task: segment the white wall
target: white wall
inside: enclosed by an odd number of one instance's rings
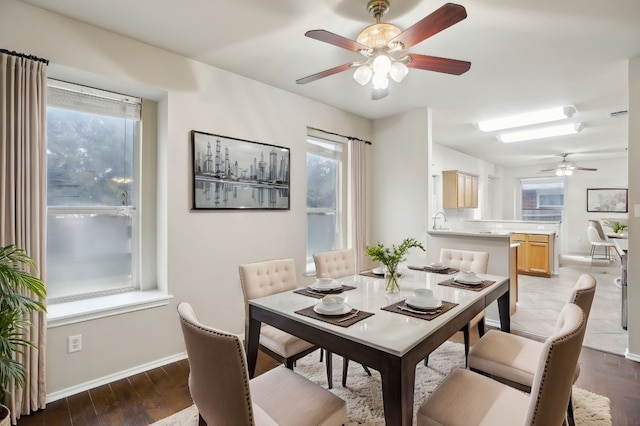
[[[443,170],[458,170],[478,175],[479,185],[482,189],[480,204],[482,219],[491,219],[496,218],[494,212],[498,210],[493,202],[489,199],[490,193],[489,187],[494,184],[492,177],[495,175],[496,169],[495,165],[486,161],[454,150],[438,144],[434,142],[432,160],[430,174],[430,180],[435,175],[439,176],[439,193],[438,195],[440,206],[442,202],[442,176],[441,174]],[[474,219],[473,215],[474,209],[463,208],[457,209],[445,209],[448,221],[455,222]],[[443,225],[440,221],[439,225]],[[431,218],[430,223],[432,227]]]
[[[153,97],[158,103],[159,126],[158,131],[158,280],[175,298],[167,306],[49,329],[47,347],[47,393],[52,393],[181,353],[184,349],[176,312],[177,302],[190,301],[203,322],[234,332],[243,332],[244,310],[238,274],[238,264],[282,257],[294,258],[301,281],[305,263],[306,126],[310,126],[372,141],[372,123],[368,120],[179,56],[13,0],[1,0],[0,35],[4,48],[50,59],[49,76],[67,78],[75,74],[83,82],[104,88]],[[192,129],[283,146],[291,147],[291,207],[289,211],[233,212],[191,211],[189,133]],[[83,351],[67,355],[67,335],[83,334]]]
[[[562,253],[568,255],[575,254],[584,255],[589,253],[590,246],[586,233],[589,219],[614,218],[626,218],[628,214],[618,213],[590,213],[586,211],[586,188],[628,188],[627,171],[627,158],[600,160],[594,158],[576,163],[581,166],[597,168],[597,172],[577,171],[571,176],[565,177],[564,208],[564,219],[561,225],[561,245]],[[539,174],[539,169],[548,167],[534,166],[506,167],[502,169],[501,188],[500,195],[503,199],[503,220],[515,220],[520,219],[521,210],[519,194],[520,179],[550,176]]]
[[[371,162],[372,190],[371,199],[371,220],[372,225],[371,244],[381,242],[386,245],[399,244],[406,238],[413,237],[426,245],[426,230],[428,219],[429,146],[431,137],[430,112],[426,109],[417,109],[395,116],[377,120],[374,124],[374,136]],[[407,261],[422,262],[425,255],[418,249],[413,249],[407,257]]]
[[[640,209],[640,56],[629,60],[629,106],[628,110],[629,136],[629,171],[628,175],[629,187],[629,203],[630,207],[629,222],[628,291],[629,314],[628,321],[628,357],[640,362],[640,264],[633,261],[640,257],[640,214],[635,209]]]

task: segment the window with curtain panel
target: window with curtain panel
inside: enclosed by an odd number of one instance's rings
[[[134,97],[58,81],[50,80],[48,88],[47,131],[47,281],[49,303],[54,303],[139,289],[138,258],[137,254],[139,217],[140,143],[142,127],[141,114],[141,99]]]
[[[306,255],[306,272],[311,273],[315,272],[315,265],[313,259],[313,253],[344,248],[343,211],[346,180],[343,176],[345,144],[324,138],[308,135],[307,140],[307,232]]]

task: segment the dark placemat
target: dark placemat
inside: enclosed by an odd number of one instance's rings
[[[459,270],[453,268],[439,269],[432,269],[431,267],[427,266],[408,266],[409,269],[428,272],[432,273],[445,274],[453,274],[459,272]]]
[[[355,289],[357,287],[346,285],[342,285],[342,287],[338,289],[322,292],[312,289],[309,287],[298,288],[292,292],[303,295],[320,299],[326,295],[337,294],[344,293],[342,292]]]
[[[426,311],[424,314],[420,313],[420,314],[407,311],[401,309],[397,306],[407,307],[415,310],[417,309],[407,306],[405,300],[401,301],[393,304],[380,309],[387,311],[397,313],[416,318],[427,320],[432,320],[445,313],[451,309],[459,304],[445,301],[442,302],[442,307],[435,311]]]
[[[477,285],[469,285],[457,282],[453,278],[437,283],[440,285],[469,290],[476,291],[480,291],[491,285],[495,283],[495,281],[485,280],[481,284]]]
[[[322,315],[317,313],[313,310],[313,306],[311,306],[306,308],[295,311],[295,313],[312,318],[334,325],[340,326],[345,328],[358,322],[369,317],[374,315],[374,313],[367,312],[363,311],[359,311],[357,316],[351,319],[344,321],[339,322],[339,320],[353,314],[357,310],[353,309],[348,313],[343,315],[338,316]]]
[[[367,276],[368,277],[377,278],[381,279],[384,278],[384,275],[375,274],[371,271],[362,271],[364,272],[360,272],[359,275]]]

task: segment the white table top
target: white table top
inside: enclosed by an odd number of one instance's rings
[[[294,313],[296,311],[320,302],[320,300],[295,293],[291,291],[251,300],[249,303],[309,325],[392,354],[402,356],[427,336],[446,324],[448,320],[475,302],[481,299],[496,286],[509,278],[491,275],[480,275],[483,279],[497,281],[494,286],[490,286],[480,291],[473,291],[438,285],[438,283],[450,279],[453,275],[439,274],[410,270],[403,273],[400,282],[401,292],[390,295],[385,292],[386,280],[357,275],[337,279],[343,284],[356,286],[356,289],[343,292],[346,303],[355,308],[376,314],[348,327],[342,327]],[[381,310],[381,308],[406,299],[415,288],[430,288],[436,297],[448,302],[459,303],[456,307],[432,320],[426,320]]]

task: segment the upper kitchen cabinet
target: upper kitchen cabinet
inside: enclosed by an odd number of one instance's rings
[[[443,208],[478,208],[478,175],[468,173],[457,170],[448,170],[442,172],[443,178]]]

